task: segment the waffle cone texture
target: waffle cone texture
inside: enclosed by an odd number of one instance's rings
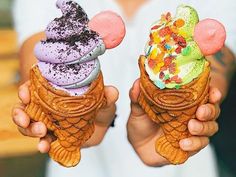
[[[186,138],[191,136],[188,130],[187,125],[190,119],[196,118],[196,111],[199,106],[208,102],[209,93],[210,70],[210,66],[208,62],[206,62],[204,70],[202,74],[191,82],[183,86],[179,89],[165,89],[161,90],[153,84],[145,70],[144,63],[146,59],[145,56],[140,56],[139,60],[140,74],[141,72],[140,81],[140,85],[141,91],[138,100],[139,103],[142,108],[153,121],[160,125],[160,126],[163,131],[163,136],[162,136],[156,140],[155,148],[157,153],[158,153],[165,158],[172,164],[181,164],[185,162],[189,157],[189,152],[182,150],[179,145],[179,141]]]
[[[57,162],[66,167],[70,167],[75,166],[79,163],[81,156],[80,151],[81,147],[92,135],[94,131],[94,120],[99,109],[106,104],[106,100],[104,96],[104,86],[102,73],[100,73],[96,80],[92,82],[88,91],[84,94],[80,96],[70,96],[67,92],[60,90],[56,89],[50,85],[46,79],[42,76],[37,66],[34,66],[30,72],[30,92],[31,98],[30,102],[27,106],[25,112],[31,117],[32,121],[40,121],[44,123],[49,131],[53,132],[57,139],[51,143],[49,154],[50,157]]]

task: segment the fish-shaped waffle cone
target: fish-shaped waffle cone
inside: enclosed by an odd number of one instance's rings
[[[50,85],[46,79],[42,76],[37,66],[34,66],[31,70],[30,76],[31,78],[30,93],[31,91],[31,100],[26,109],[26,113],[30,116],[32,120],[36,121],[40,121],[45,124],[49,131],[52,131],[57,138],[54,142],[51,143],[51,147],[49,153],[50,157],[65,167],[69,167],[77,165],[79,162],[81,157],[80,152],[81,146],[90,138],[94,131],[94,120],[99,109],[106,104],[106,100],[104,96],[104,86],[102,73],[100,73],[97,79],[92,82],[88,91],[84,94],[80,96],[71,96],[64,91],[56,89]]]
[[[160,125],[163,131],[163,136],[157,139],[155,147],[157,153],[166,158],[170,163],[175,164],[182,164],[187,160],[189,156],[189,152],[183,151],[179,145],[179,141],[183,139],[191,136],[188,130],[187,125],[189,120],[196,118],[196,111],[199,106],[208,102],[208,100],[210,66],[208,62],[206,62],[204,70],[202,74],[191,82],[181,87],[181,89],[164,89],[162,90],[156,87],[150,79],[144,68],[144,61],[146,60],[145,56],[141,56],[139,60],[139,64],[141,75],[140,82],[141,92],[138,101],[141,106],[145,111],[150,118],[155,122]]]

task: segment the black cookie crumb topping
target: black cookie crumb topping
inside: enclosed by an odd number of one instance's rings
[[[68,70],[72,70],[70,71],[74,74],[78,74],[81,68],[81,65],[77,64],[69,65],[58,64],[54,64],[52,68],[57,74],[57,71],[59,71],[59,73],[68,73]]]
[[[65,84],[67,81],[65,79],[71,79],[71,76],[72,78],[72,79],[75,83],[78,79],[88,77],[89,72],[88,74],[86,71],[91,70],[91,68],[94,68],[94,64],[90,63],[84,63],[80,64],[70,65],[56,64],[52,64],[52,68],[50,68],[54,71],[49,70],[48,73],[54,72],[52,76],[54,80],[57,79],[59,80],[63,79],[66,81],[63,81],[61,82]],[[84,71],[84,72],[81,72],[81,69],[85,70]],[[76,74],[76,78],[75,76]],[[73,75],[73,77],[72,76]]]
[[[75,21],[77,18],[78,22],[80,22],[86,24],[87,24],[89,20],[87,15],[80,5],[75,2],[71,1],[70,1],[66,3],[69,7],[68,6],[68,10],[65,15],[67,17],[68,17],[72,16]]]
[[[83,45],[88,45],[89,40],[95,40],[97,43],[98,39],[98,34],[96,32],[86,29],[88,30],[85,30],[78,35],[75,35],[71,37],[72,38],[66,40],[66,43],[67,41],[70,45],[74,45],[76,42],[80,42]]]
[[[70,32],[75,31],[75,32],[84,27],[87,26],[87,25],[89,21],[88,17],[84,10],[83,10],[81,6],[80,7],[77,3],[70,1],[66,3],[68,7],[66,7],[66,9],[64,12],[63,16],[62,16],[59,18],[55,18],[53,22],[56,24],[54,25],[53,25],[47,28],[47,29],[49,32],[53,31],[57,33],[60,36],[64,36],[62,35],[66,34],[69,30]]]
[[[54,39],[48,39],[45,41],[41,41],[42,43],[46,43],[48,42],[53,43],[58,42],[62,42],[70,46],[74,46],[76,42],[78,42],[82,45],[85,46],[89,44],[87,43],[91,40],[95,40],[93,41],[98,42],[99,36],[96,32],[88,29],[84,29],[80,34],[73,35],[68,38],[56,40]]]

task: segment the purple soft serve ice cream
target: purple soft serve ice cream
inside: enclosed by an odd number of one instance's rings
[[[72,96],[84,94],[88,89],[92,81],[95,80],[100,72],[100,64],[97,57],[105,52],[105,45],[98,33],[89,29],[88,24],[89,20],[86,13],[84,11],[77,3],[69,0],[57,0],[57,7],[61,9],[63,15],[59,18],[55,18],[47,27],[45,32],[46,34],[46,40],[39,42],[35,47],[35,56],[39,61],[38,66],[41,73],[49,82],[53,86],[57,89],[60,89],[66,91]]]

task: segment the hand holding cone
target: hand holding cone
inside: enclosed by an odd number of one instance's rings
[[[171,164],[182,164],[189,158],[190,153],[181,149],[179,144],[180,140],[190,137],[191,135],[188,130],[188,123],[190,119],[196,118],[196,112],[198,107],[208,102],[209,93],[210,71],[210,64],[203,56],[213,54],[222,48],[226,37],[225,30],[222,24],[215,20],[209,19],[199,22],[198,15],[194,8],[182,4],[177,10],[176,16],[172,18],[170,13],[163,15],[160,20],[153,24],[150,34],[150,39],[146,46],[146,55],[139,58],[140,78],[140,94],[138,100],[139,104],[151,119],[155,122],[160,125],[164,135],[156,140],[155,148],[157,153],[166,158]]]
[[[86,141],[91,137],[94,132],[94,122],[100,108],[106,105],[106,99],[104,93],[104,86],[102,73],[100,70],[100,65],[97,57],[105,52],[106,48],[113,48],[119,45],[123,39],[125,34],[125,28],[121,17],[114,13],[109,11],[103,12],[94,17],[93,20],[89,21],[86,14],[78,4],[70,0],[57,0],[57,7],[61,9],[63,15],[59,18],[54,19],[48,26],[46,30],[47,39],[38,43],[35,48],[35,54],[40,63],[32,67],[30,75],[30,89],[31,99],[25,110],[27,114],[31,117],[32,121],[39,121],[44,123],[49,131],[53,132],[56,138],[51,144],[49,154],[52,159],[66,167],[71,167],[77,165],[81,159],[80,150]],[[107,31],[110,25],[110,21],[119,24],[116,30]]]

